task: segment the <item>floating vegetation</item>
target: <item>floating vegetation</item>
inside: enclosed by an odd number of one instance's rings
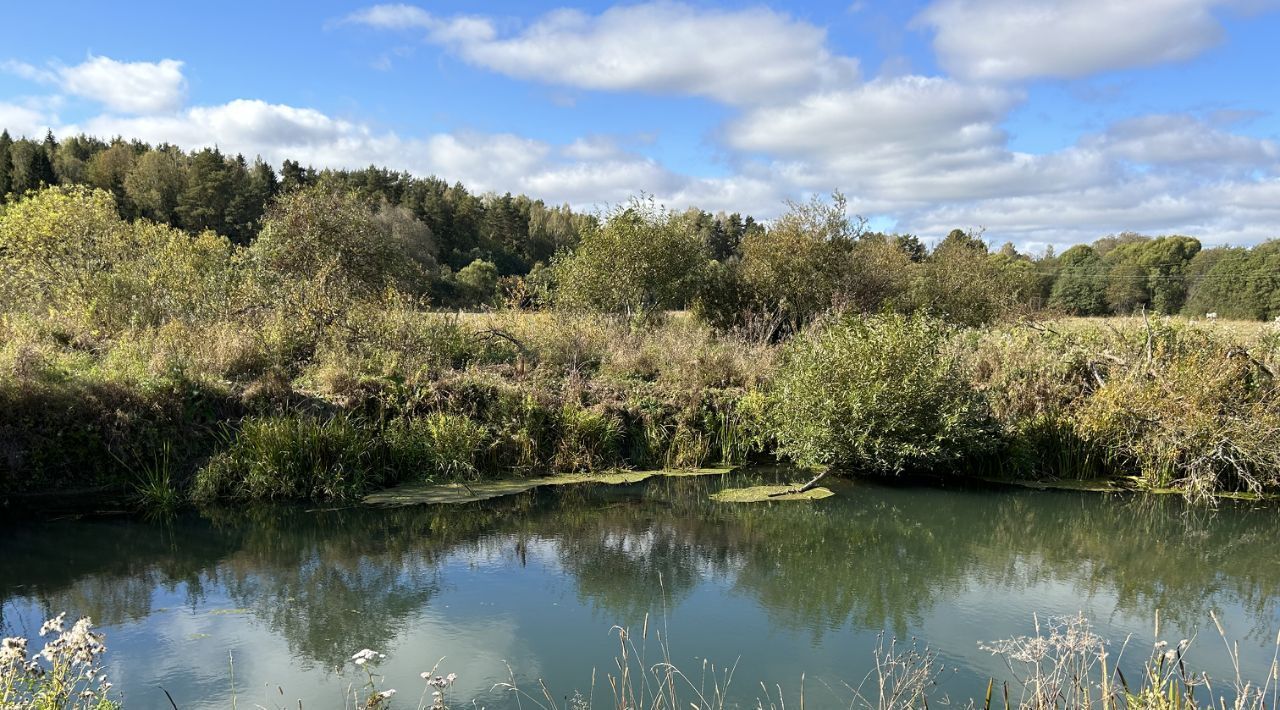
[[[786,485],[763,485],[744,488],[727,489],[711,495],[711,499],[720,502],[743,503],[804,500],[818,500],[834,496],[834,492],[824,487],[816,487],[800,492],[796,486]]]
[[[366,505],[387,507],[426,504],[457,504],[474,502],[518,494],[541,487],[586,484],[624,485],[641,482],[657,476],[676,477],[722,475],[734,470],[728,467],[637,471],[619,470],[587,474],[564,474],[519,480],[488,481],[468,484],[458,483],[411,483],[374,493],[363,498]]]

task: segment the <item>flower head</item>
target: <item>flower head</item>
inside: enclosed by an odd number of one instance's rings
[[[55,617],[44,622],[39,631],[41,637],[45,636],[52,632],[62,633],[64,629],[65,612],[59,614]]]
[[[19,637],[8,637],[0,641],[0,666],[4,666],[17,663],[25,660],[27,651],[27,639]]]

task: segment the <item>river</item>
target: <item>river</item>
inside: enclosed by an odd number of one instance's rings
[[[1228,502],[1211,509],[1167,497],[837,482],[837,496],[822,501],[737,504],[711,502],[709,493],[754,477],[750,472],[726,477],[659,479],[628,486],[583,486],[537,491],[481,504],[321,510],[287,507],[210,511],[161,522],[116,516],[55,520],[6,528],[0,544],[0,626],[5,634],[34,634],[45,617],[60,611],[91,616],[107,637],[109,674],[130,708],[170,708],[165,689],[182,708],[265,707],[341,708],[348,684],[363,682],[347,659],[363,647],[387,654],[377,670],[398,694],[396,707],[416,707],[427,669],[459,675],[450,697],[489,707],[516,707],[512,693],[494,685],[512,680],[533,695],[542,679],[558,703],[579,690],[603,702],[623,626],[648,665],[661,660],[666,640],[672,661],[697,683],[706,666],[732,670],[731,705],[751,706],[780,686],[792,706],[802,683],[808,707],[848,707],[850,692],[870,671],[877,642],[932,649],[944,667],[937,696],[980,697],[989,677],[1006,678],[1010,672],[978,643],[1028,633],[1054,616],[1085,613],[1101,636],[1117,644],[1130,639],[1124,662],[1136,667],[1150,651],[1157,609],[1166,641],[1193,638],[1192,662],[1217,676],[1231,668],[1208,612],[1215,611],[1240,648],[1246,677],[1265,678],[1280,621],[1280,561],[1275,508]]]

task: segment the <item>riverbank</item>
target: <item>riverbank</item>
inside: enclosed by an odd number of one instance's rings
[[[845,389],[887,392],[859,405],[857,421],[780,422],[778,415],[805,393],[780,387],[779,363],[795,364],[799,345],[762,344],[720,334],[680,313],[640,328],[609,317],[569,313],[439,314],[394,301],[353,307],[304,345],[307,354],[281,360],[280,331],[235,321],[197,329],[171,324],[87,340],[53,322],[10,315],[2,320],[0,407],[12,414],[1,423],[0,495],[26,509],[78,490],[127,497],[148,506],[252,500],[349,500],[408,481],[524,480],[559,473],[688,468],[788,457],[778,437],[784,426],[852,430],[858,423],[894,435],[876,451],[918,451],[920,443],[947,441],[948,432],[901,422],[903,402],[887,394],[934,392],[941,377],[965,405],[967,434],[928,458],[906,456],[893,471],[843,464],[843,474],[964,476],[1022,481],[1115,479],[1126,486],[1191,494],[1270,493],[1280,478],[1280,416],[1275,378],[1280,330],[1272,326],[1113,319],[1024,322],[961,330],[925,323],[930,343],[878,342],[875,352],[854,353],[866,366]],[[876,369],[875,362],[896,363],[945,360],[946,368]],[[830,383],[839,373],[818,369],[817,382]],[[832,359],[849,363],[852,354],[837,348]]]
[[[1156,318],[1054,320],[1033,309],[1027,292],[999,275],[1009,255],[989,254],[982,242],[955,232],[931,253],[911,255],[885,235],[855,235],[839,199],[794,205],[736,261],[716,262],[683,218],[642,200],[604,213],[578,244],[526,276],[489,273],[487,313],[447,314],[430,308],[433,260],[405,237],[416,218],[331,186],[317,185],[275,198],[248,245],[118,215],[114,196],[102,190],[50,187],[5,206],[0,221],[0,494],[12,511],[80,492],[126,496],[145,509],[255,501],[351,501],[398,484],[514,480],[615,470],[685,469],[772,459],[851,476],[967,476],[1008,480],[1137,479],[1141,487],[1207,498],[1225,492],[1260,495],[1280,488],[1280,325]],[[789,248],[802,251],[808,262],[774,263]],[[817,291],[791,290],[810,273]]]

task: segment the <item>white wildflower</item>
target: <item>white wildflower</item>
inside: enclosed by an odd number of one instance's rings
[[[375,662],[380,659],[385,658],[385,655],[367,648],[359,651],[350,658],[357,665],[363,665],[369,662]]]
[[[398,692],[394,689],[387,689],[376,694],[376,696],[379,700],[383,700],[388,699],[394,695]]]
[[[39,633],[41,637],[45,636],[52,632],[62,633],[64,630],[64,620],[67,613],[63,612],[55,617],[46,621],[40,628]]]
[[[1164,657],[1166,661],[1170,662],[1174,662],[1177,658],[1177,654],[1176,650],[1170,649],[1169,651],[1165,652]]]
[[[26,659],[27,647],[27,639],[19,637],[8,637],[0,641],[0,666],[5,666],[21,662]]]

